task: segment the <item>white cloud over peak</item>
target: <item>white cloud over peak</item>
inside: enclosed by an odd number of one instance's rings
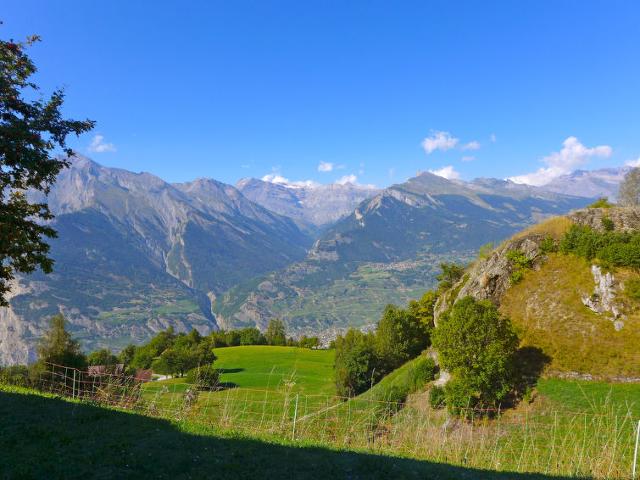
[[[261,180],[267,182],[295,188],[298,187],[315,187],[319,185],[319,184],[311,180],[297,181],[291,181],[283,176],[277,173],[273,173],[262,176]]]
[[[477,141],[472,141],[462,145],[461,150],[478,150],[481,148],[481,144]]]
[[[353,174],[349,174],[351,175],[345,175],[338,179],[335,183],[341,185],[351,184],[356,185],[357,183],[357,176]]]
[[[330,172],[334,170],[335,166],[333,163],[329,162],[325,162],[321,161],[316,169],[320,172]]]
[[[558,152],[554,152],[542,159],[542,162],[547,166],[538,169],[534,172],[508,178],[510,180],[516,183],[538,186],[545,185],[560,176],[571,173],[577,168],[587,163],[590,158],[595,157],[607,158],[611,156],[612,152],[612,148],[607,145],[603,145],[592,147],[587,147],[580,142],[576,137],[570,136],[564,140],[562,149]]]
[[[442,177],[449,180],[458,179],[460,178],[460,174],[453,166],[449,165],[435,170],[429,170],[429,173]]]
[[[454,148],[458,144],[459,140],[458,138],[452,136],[449,132],[439,131],[434,131],[432,134],[424,139],[421,144],[426,154],[430,154],[437,150],[445,151]]]
[[[625,161],[625,166],[633,167],[636,168],[640,167],[640,157],[638,157],[638,158],[634,160],[630,160],[626,162]]]
[[[104,142],[104,135],[97,134],[93,137],[87,151],[94,153],[115,152],[117,147],[112,143],[108,143]]]

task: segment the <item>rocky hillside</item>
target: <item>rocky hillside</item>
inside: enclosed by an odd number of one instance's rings
[[[303,258],[312,240],[298,228],[292,220],[276,214],[246,199],[235,187],[210,180],[197,180],[188,184],[171,185],[148,173],[138,174],[119,169],[105,168],[86,158],[75,158],[72,166],[61,174],[48,199],[56,218],[54,225],[60,236],[52,242],[52,257],[57,261],[52,275],[37,274],[20,278],[9,309],[0,309],[0,363],[24,362],[32,356],[35,341],[52,314],[62,311],[70,322],[72,331],[88,347],[107,345],[117,348],[129,342],[144,340],[155,331],[173,325],[180,329],[196,327],[203,331],[217,327],[210,309],[210,300],[234,285],[256,275],[278,269]]]
[[[605,235],[612,232],[640,233],[640,209],[626,208],[578,210],[566,216],[551,219],[522,232],[504,242],[488,256],[475,262],[460,281],[441,297],[436,307],[436,320],[454,302],[466,296],[489,300],[498,305],[501,311],[512,319],[520,334],[524,345],[538,347],[549,357],[551,370],[561,374],[609,378],[640,378],[640,300],[631,287],[640,277],[636,270],[626,267],[612,267],[597,260],[562,251],[559,247],[572,225],[586,226]]]
[[[499,242],[525,227],[535,223],[548,216],[560,214],[585,206],[590,200],[547,192],[541,189],[493,179],[482,179],[471,182],[452,181],[426,173],[401,184],[392,186],[370,199],[364,201],[349,215],[327,230],[315,243],[305,261],[295,263],[282,271],[239,285],[217,299],[213,309],[222,325],[230,326],[256,324],[262,326],[274,315],[284,318],[292,330],[303,332],[321,331],[330,327],[350,325],[360,326],[376,322],[386,303],[403,303],[419,296],[434,285],[441,261],[465,262],[474,257],[479,247],[489,242]]]

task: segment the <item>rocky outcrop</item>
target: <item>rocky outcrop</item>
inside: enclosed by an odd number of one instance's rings
[[[538,234],[531,234],[526,236],[510,240],[499,247],[488,257],[478,261],[460,281],[450,290],[440,297],[435,308],[435,322],[452,305],[460,299],[469,296],[479,300],[489,300],[498,305],[501,299],[511,284],[515,267],[507,255],[509,251],[519,251],[529,260],[532,268],[538,268],[545,256],[540,247],[546,236]]]
[[[590,227],[595,230],[602,232],[607,230],[607,224],[613,227],[614,231],[628,232],[640,230],[640,207],[616,207],[614,208],[590,208],[577,210],[568,215],[569,220],[576,224]]]
[[[621,308],[616,304],[616,292],[618,286],[612,273],[611,272],[603,273],[600,267],[596,265],[592,265],[591,270],[596,285],[592,295],[586,295],[582,297],[582,303],[594,312],[600,315],[610,315],[616,331],[620,331],[624,325],[624,316],[621,312]]]

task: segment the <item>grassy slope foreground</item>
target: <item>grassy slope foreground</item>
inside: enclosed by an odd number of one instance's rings
[[[195,423],[170,421],[51,397],[22,389],[0,388],[0,477],[5,478],[285,478],[411,479],[552,479],[561,477],[542,475],[487,472],[475,469],[360,452],[335,450],[281,440],[267,440],[218,431]]]

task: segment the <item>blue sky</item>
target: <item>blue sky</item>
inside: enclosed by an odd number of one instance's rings
[[[151,172],[171,182],[209,176],[232,184],[241,177],[274,174],[291,179],[326,183],[354,175],[358,182],[383,186],[404,180],[419,171],[432,170],[462,178],[520,176],[519,180],[538,184],[572,169],[622,165],[640,158],[640,2],[602,1],[415,2],[275,1],[53,1],[5,1],[0,13],[2,38],[20,39],[36,32],[44,40],[30,51],[40,70],[36,79],[46,91],[62,85],[67,91],[66,115],[97,120],[96,131],[73,142],[73,147],[104,165]]]

